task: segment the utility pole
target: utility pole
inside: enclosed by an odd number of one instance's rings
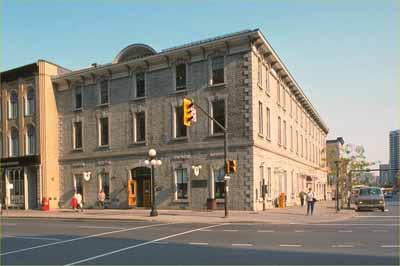
[[[224,133],[224,169],[225,174],[224,183],[225,191],[224,200],[225,198],[224,209],[225,213],[224,218],[228,217],[229,213],[228,208],[228,202],[229,196],[228,198],[229,190],[229,178],[226,178],[227,176],[229,166],[228,165],[228,135],[227,128],[220,123],[215,119],[205,110],[191,99],[187,98],[184,98],[183,108],[184,108],[183,112],[183,116],[184,124],[187,127],[191,125],[190,120],[194,118],[193,117],[192,112],[188,109],[193,108],[190,106],[194,106],[196,107],[201,111],[221,129]]]

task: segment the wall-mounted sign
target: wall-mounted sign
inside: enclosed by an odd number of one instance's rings
[[[85,181],[89,181],[91,177],[91,172],[84,172],[83,175],[83,177]]]
[[[203,167],[200,165],[196,165],[198,166],[192,166],[193,172],[194,170],[194,175],[197,176],[199,175],[200,171],[200,169]]]

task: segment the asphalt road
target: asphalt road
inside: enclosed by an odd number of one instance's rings
[[[2,219],[2,232],[0,260],[1,265],[86,265],[103,264],[112,265],[149,264],[156,265],[197,264],[234,264],[315,265],[399,265],[399,227],[399,201],[396,199],[387,203],[388,212],[357,212],[357,217],[344,222],[317,224],[288,224],[284,225],[268,224],[182,224],[178,223],[166,224],[136,221],[122,221],[31,219]]]

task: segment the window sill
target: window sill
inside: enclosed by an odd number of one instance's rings
[[[183,142],[188,141],[188,137],[186,136],[184,137],[177,137],[170,139],[169,143],[170,141],[170,143],[179,142]]]
[[[208,138],[219,138],[224,137],[224,133],[214,133],[216,134],[212,134],[208,135]]]
[[[103,146],[99,146],[98,145],[97,150],[109,150],[110,148],[110,146],[108,145],[101,145]]]
[[[260,138],[264,138],[264,135],[262,133],[258,133],[258,135]]]
[[[182,203],[189,204],[189,199],[175,199],[174,198],[173,203]]]
[[[267,89],[265,90],[265,94],[269,97],[271,97],[270,91]]]
[[[83,110],[83,108],[75,108],[74,107],[73,112],[82,112]]]
[[[145,146],[146,145],[146,141],[136,141],[138,142],[134,142],[129,145],[130,146]]]
[[[75,148],[71,151],[74,152],[83,152],[83,148]]]
[[[210,84],[209,83],[209,88],[213,88],[224,87],[225,86],[225,82],[222,83]]]
[[[141,96],[143,97],[136,97],[130,100],[133,101],[141,101],[146,99],[148,97],[145,96]]]
[[[266,140],[270,142],[271,142],[271,138],[270,137],[266,137]]]
[[[258,83],[257,85],[260,90],[263,90],[264,89],[262,85]]]
[[[97,107],[108,107],[109,105],[109,103],[101,103],[103,104],[98,104]]]
[[[32,117],[34,115],[32,114],[24,114],[25,117]]]

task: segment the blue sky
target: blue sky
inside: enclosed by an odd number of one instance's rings
[[[1,34],[0,63],[1,71],[27,64],[41,58],[49,60],[71,69],[86,67],[92,63],[108,63],[124,47],[133,43],[146,43],[158,50],[193,41],[245,29],[260,28],[305,92],[330,129],[329,137],[343,136],[346,142],[365,145],[368,160],[388,162],[388,140],[389,130],[400,128],[398,112],[399,100],[399,68],[399,28],[400,0],[363,0],[331,1],[327,0],[237,1],[159,1],[85,0],[42,1],[2,0],[1,4],[0,25]]]

